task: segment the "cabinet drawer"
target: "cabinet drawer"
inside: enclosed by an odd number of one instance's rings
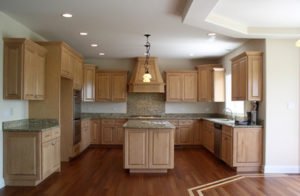
[[[179,127],[179,123],[178,120],[168,120],[170,123],[177,127],[178,125]]]
[[[227,135],[232,136],[232,127],[226,126],[223,125],[222,128],[222,134],[226,134]]]
[[[116,120],[106,119],[102,119],[102,125],[114,125],[115,121]]]
[[[54,138],[60,137],[60,128],[54,128],[52,131],[53,136],[51,137]]]
[[[115,120],[115,126],[118,127],[123,127],[123,125],[128,121],[126,119],[123,119],[119,120]]]
[[[44,131],[42,133],[42,142],[45,142],[50,141],[53,137],[53,133],[51,128],[50,130]]]
[[[192,126],[194,121],[192,120],[179,120],[179,126]]]

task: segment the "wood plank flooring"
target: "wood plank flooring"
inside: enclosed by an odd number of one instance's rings
[[[123,154],[122,149],[114,149],[92,148],[87,150],[84,154],[68,163],[63,163],[61,173],[54,174],[36,187],[5,187],[0,190],[0,196],[22,195],[51,195],[58,196],[62,195],[103,196],[117,195],[124,196],[157,196],[161,195],[170,196],[179,196],[189,195],[188,189],[194,187],[236,175],[234,171],[216,158],[204,149],[179,149],[175,150],[175,168],[166,174],[129,174],[123,167]],[[287,177],[285,183],[275,181],[263,180],[261,178],[257,181],[253,178],[249,178],[251,181],[248,187],[248,182],[242,182],[235,181],[235,183],[241,183],[244,185],[230,184],[225,186],[215,187],[219,189],[211,189],[204,191],[204,195],[232,195],[236,189],[250,189],[251,194],[251,187],[255,187],[260,186],[261,193],[274,193],[274,191],[264,189],[267,184],[276,185],[271,189],[280,189],[280,186],[285,186],[288,184]],[[296,187],[299,182],[299,178],[294,182]],[[292,190],[297,191],[298,189]]]

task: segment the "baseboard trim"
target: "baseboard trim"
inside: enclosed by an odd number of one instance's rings
[[[283,166],[265,165],[263,169],[263,173],[277,173],[294,174],[299,174],[300,172],[300,166]]]
[[[4,187],[4,185],[5,187],[4,178],[0,178],[0,189]]]

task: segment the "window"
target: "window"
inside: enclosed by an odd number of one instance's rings
[[[225,79],[226,89],[226,95],[225,104],[225,108],[230,108],[232,110],[233,114],[233,115],[244,116],[245,114],[245,110],[244,101],[232,101],[231,98],[231,74],[227,74]]]

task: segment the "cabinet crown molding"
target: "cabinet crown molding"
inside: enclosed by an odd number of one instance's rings
[[[262,56],[263,54],[263,52],[259,51],[246,51],[232,58],[231,61],[234,61],[246,56]]]

